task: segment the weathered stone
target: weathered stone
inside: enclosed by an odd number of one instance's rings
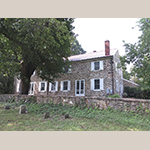
[[[66,114],[65,115],[65,119],[69,118],[69,113],[68,113]]]
[[[21,114],[25,113],[26,109],[26,106],[25,105],[21,105],[19,110],[19,114]]]
[[[44,119],[50,118],[49,117],[49,112],[46,112],[44,115]]]
[[[5,104],[4,109],[10,109],[10,105],[6,105]]]

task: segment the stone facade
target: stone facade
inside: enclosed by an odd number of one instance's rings
[[[32,76],[31,75],[32,92],[29,92],[29,94],[34,95],[41,95],[62,96],[79,96],[90,97],[94,96],[99,97],[106,97],[107,95],[114,94],[119,94],[122,98],[123,90],[123,83],[122,70],[121,68],[117,68],[117,64],[120,63],[119,54],[117,49],[114,49],[110,50],[108,44],[109,46],[109,41],[105,41],[105,48],[108,47],[104,51],[89,53],[78,55],[72,56],[68,59],[71,61],[71,70],[69,73],[61,74],[61,77],[53,80],[57,82],[57,89],[55,92],[49,91],[49,83],[46,82],[39,78],[36,73]],[[92,62],[95,66],[98,61],[99,67],[101,69],[93,70],[92,69]],[[68,90],[62,90],[62,84],[65,86],[65,84],[68,84],[69,88]],[[42,81],[45,85],[45,89],[41,92],[40,90],[42,83],[41,84]],[[68,81],[66,83],[61,83],[64,81]]]

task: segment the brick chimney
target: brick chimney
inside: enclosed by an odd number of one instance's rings
[[[105,43],[105,53],[106,57],[108,55],[110,55],[110,51],[109,40],[106,40]]]

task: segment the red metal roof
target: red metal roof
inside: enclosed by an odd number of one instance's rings
[[[102,57],[104,57],[113,56],[117,51],[117,49],[110,49],[110,55],[105,56],[107,55],[105,55],[105,50],[93,52],[82,54],[71,56],[68,58],[70,62],[71,61],[77,61],[91,59]]]

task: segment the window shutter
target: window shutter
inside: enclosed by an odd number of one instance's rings
[[[51,91],[51,85],[53,84],[49,83],[49,91]]]
[[[94,62],[91,62],[91,71],[95,70],[94,69]]]
[[[94,90],[94,79],[91,79],[91,90]]]
[[[41,82],[39,82],[39,91],[41,91]]]
[[[72,82],[68,81],[68,91],[70,91],[71,83]]]
[[[100,70],[103,70],[103,61],[100,61]]]
[[[47,82],[45,82],[45,87],[44,91],[47,91]]]
[[[104,89],[103,85],[104,87],[103,80],[104,79],[100,79],[100,90],[103,90]]]
[[[64,90],[63,89],[63,81],[61,81],[60,87],[60,91]]]
[[[58,91],[58,81],[56,81],[56,91]]]

